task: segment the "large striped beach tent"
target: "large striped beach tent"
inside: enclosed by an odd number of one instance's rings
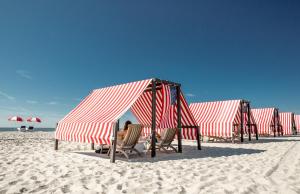
[[[152,134],[152,140],[155,141],[155,132],[164,128],[175,127],[179,128],[177,136],[178,142],[178,151],[181,152],[181,137],[185,139],[198,140],[198,148],[200,149],[199,134],[195,120],[190,111],[187,103],[181,90],[181,85],[173,82],[153,78],[145,80],[123,84],[115,86],[98,89],[93,90],[85,99],[59,122],[57,126],[55,135],[56,141],[56,149],[58,140],[85,142],[99,144],[110,144],[113,137],[118,129],[118,121],[123,114],[131,108],[132,112],[136,116],[138,121],[145,126],[145,135]],[[155,156],[155,148],[150,155]]]
[[[233,142],[240,134],[241,141],[243,141],[243,136],[246,132],[250,141],[251,139],[251,134],[255,133],[257,139],[258,137],[255,122],[250,110],[250,102],[243,100],[228,100],[226,101],[205,102],[197,103],[191,103],[189,107],[190,107],[192,114],[193,114],[200,129],[201,135],[216,138],[223,138],[225,139],[230,138]]]
[[[282,127],[280,123],[279,113],[278,108],[259,108],[257,109],[251,109],[253,116],[257,125],[258,133],[259,135],[268,136],[272,134],[273,134],[275,138],[276,134],[277,133],[279,137],[282,132]]]
[[[300,133],[300,115],[294,115],[295,125],[297,130],[297,134]]]
[[[292,135],[296,133],[296,129],[294,117],[294,113],[290,112],[281,112],[279,113],[280,117],[280,121],[282,125],[283,133],[283,135]]]

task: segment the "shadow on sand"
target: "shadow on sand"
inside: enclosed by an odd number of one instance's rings
[[[197,150],[197,146],[183,145],[183,153],[179,153],[171,152],[167,153],[159,151],[158,150],[155,158],[151,158],[150,153],[144,154],[146,153],[143,153],[141,158],[135,154],[130,155],[130,160],[128,160],[123,156],[122,155],[117,153],[116,158],[116,160],[128,161],[133,162],[155,162],[164,161],[177,160],[192,159],[209,158],[213,158],[244,155],[256,154],[264,152],[266,150],[251,149],[239,148],[217,147],[208,147],[204,146],[203,145],[202,150]],[[98,154],[94,152],[75,152],[73,153],[95,157],[100,158],[109,159],[109,155],[108,157],[107,154]]]
[[[246,140],[242,143],[245,144],[261,143],[265,143],[282,142],[296,142],[300,141],[300,137],[299,135],[295,135],[293,136],[281,136],[277,137],[279,136],[273,137],[259,137],[259,139],[257,140],[254,138],[253,137],[251,141],[248,141],[248,139],[244,139]],[[293,139],[290,138],[295,138]]]

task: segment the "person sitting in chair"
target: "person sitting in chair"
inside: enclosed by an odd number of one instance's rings
[[[124,126],[123,130],[119,131],[118,130],[117,136],[117,140],[118,142],[122,142],[122,139],[123,141],[127,133],[128,129],[128,125],[131,124],[132,124],[132,122],[128,120],[127,120],[124,125]],[[107,144],[105,149],[105,145],[101,145],[94,151],[97,153],[107,153],[108,149]]]
[[[124,126],[123,130],[119,131],[118,130],[117,137],[118,142],[119,140],[123,140],[125,137],[127,133],[128,128],[128,124],[129,125],[133,123],[129,120],[127,120],[124,125]]]

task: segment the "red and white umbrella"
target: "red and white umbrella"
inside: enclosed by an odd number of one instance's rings
[[[36,122],[41,123],[41,119],[37,117],[31,117],[27,119],[27,122]]]
[[[14,116],[7,119],[10,121],[24,122],[23,121],[23,119],[21,117],[17,116]]]

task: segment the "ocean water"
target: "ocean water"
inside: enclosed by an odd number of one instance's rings
[[[18,131],[16,127],[0,127],[0,132],[13,131]],[[55,128],[40,128],[36,127],[38,128],[34,128],[34,131],[39,131],[50,132],[55,131]]]

